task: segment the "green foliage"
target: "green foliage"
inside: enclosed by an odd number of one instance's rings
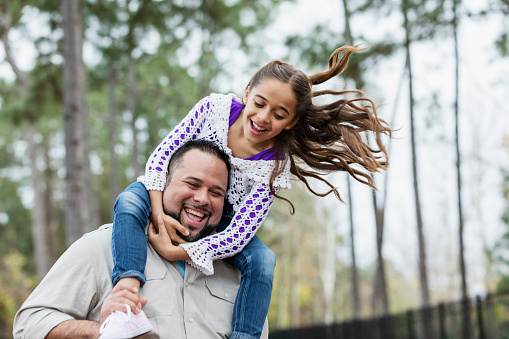
[[[26,268],[26,259],[22,254],[15,250],[11,250],[9,253],[1,256],[0,271],[0,338],[11,338],[13,320],[15,314],[36,284],[36,280],[34,276],[28,275],[25,270]]]
[[[506,57],[509,56],[509,33],[502,33],[498,40],[495,43],[497,49],[501,55],[502,56]]]
[[[503,171],[504,178],[502,186],[502,194],[506,201],[506,206],[501,218],[503,222],[507,227],[501,238],[496,242],[493,252],[495,266],[499,269],[501,277],[497,283],[497,291],[509,290],[509,270],[508,272],[509,264],[509,172]]]
[[[320,25],[314,27],[308,36],[291,36],[287,38],[286,43],[290,50],[288,59],[294,58],[293,63],[298,63],[311,68],[307,73],[311,74],[314,71],[322,71],[326,67],[328,59],[332,52],[339,47],[348,43],[327,27]],[[363,52],[353,54],[351,58],[348,66],[342,74],[343,78],[355,81],[357,88],[362,88],[366,85],[363,80],[363,76],[368,70],[373,68],[381,60],[389,56],[395,52],[397,45],[389,41],[383,41],[370,45],[369,49]],[[369,46],[369,42],[363,40],[365,48]],[[357,41],[363,41],[362,37]],[[312,69],[318,67],[318,69]]]
[[[19,183],[9,179],[0,177],[0,201],[0,257],[5,255],[14,249],[27,258],[29,258],[28,262],[30,267],[33,261],[32,252],[31,225],[30,212],[22,205],[18,192]]]

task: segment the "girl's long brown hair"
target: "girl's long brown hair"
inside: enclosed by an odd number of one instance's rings
[[[375,189],[371,173],[387,168],[388,162],[387,150],[383,144],[381,134],[391,135],[391,128],[386,122],[378,117],[374,103],[359,90],[351,90],[337,91],[329,90],[313,91],[311,86],[323,83],[344,71],[352,54],[367,49],[356,46],[342,46],[334,51],[329,59],[328,70],[308,76],[287,63],[276,60],[262,67],[253,77],[247,86],[254,88],[265,79],[275,79],[290,84],[297,103],[295,119],[299,121],[289,130],[284,130],[276,137],[274,148],[278,160],[270,178],[269,185],[271,192],[277,197],[290,203],[293,214],[294,206],[288,199],[279,196],[274,192],[273,181],[284,169],[289,160],[291,173],[301,180],[312,193],[322,197],[332,193],[341,201],[341,197],[336,187],[322,176],[335,171],[345,171],[358,181]],[[312,189],[308,181],[309,178],[314,178],[326,184],[331,189],[321,194]],[[312,99],[323,95],[329,95],[342,97],[327,104],[315,105]],[[372,147],[367,143],[368,134],[373,136],[376,146]],[[353,99],[344,98],[353,94],[361,96]]]

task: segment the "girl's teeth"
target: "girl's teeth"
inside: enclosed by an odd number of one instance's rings
[[[264,129],[263,129],[257,126],[255,122],[252,122],[252,124],[255,130],[260,131],[260,132],[266,130]]]

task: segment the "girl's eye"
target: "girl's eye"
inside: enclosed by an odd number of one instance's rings
[[[257,107],[261,108],[263,105],[255,101],[254,103],[256,107]]]
[[[281,120],[285,118],[277,113],[274,113],[274,115],[277,120]]]

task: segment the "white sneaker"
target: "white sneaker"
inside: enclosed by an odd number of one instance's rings
[[[127,313],[119,311],[112,312],[101,326],[99,331],[101,335],[99,339],[126,339],[135,337],[145,333],[151,331],[153,327],[142,310],[140,314],[133,313],[128,305],[126,305]]]

